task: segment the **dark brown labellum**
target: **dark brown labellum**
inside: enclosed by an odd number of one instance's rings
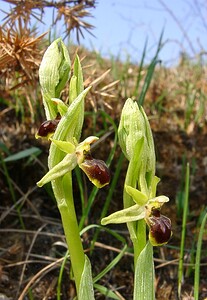
[[[99,188],[100,188],[110,183],[110,172],[107,166],[104,161],[92,158],[93,157],[89,154],[87,154],[85,159],[83,163],[80,165],[81,169],[85,172],[89,179],[90,180]]]
[[[44,137],[49,137],[47,136],[55,132],[57,126],[60,120],[59,119],[55,119],[53,120],[48,120],[42,123],[37,133],[37,136]]]
[[[153,245],[159,245],[166,244],[169,240],[172,234],[171,225],[171,220],[165,216],[163,215],[158,216],[160,217],[152,216],[150,217],[148,223],[150,227],[150,239]]]

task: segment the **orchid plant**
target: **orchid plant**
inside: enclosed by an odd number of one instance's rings
[[[134,268],[135,272],[134,291],[134,300],[140,300],[147,299],[151,300],[155,299],[154,280],[153,246],[160,246],[167,243],[172,235],[170,219],[161,214],[161,208],[163,204],[169,201],[168,197],[161,195],[156,197],[156,191],[157,185],[160,180],[155,174],[155,154],[153,137],[147,117],[142,106],[135,101],[129,98],[124,105],[118,130],[119,143],[125,156],[129,161],[129,164],[125,180],[123,197],[124,209],[116,212],[102,219],[102,225],[106,225],[112,223],[127,223],[134,250]],[[149,238],[147,242],[146,236],[147,226],[149,233]]]
[[[91,144],[98,140],[96,136],[91,136],[80,142],[81,135],[84,117],[84,99],[90,87],[84,90],[82,70],[78,56],[74,59],[73,74],[70,78],[71,69],[71,65],[68,51],[61,39],[56,39],[49,47],[45,53],[39,69],[39,75],[44,107],[47,120],[41,125],[36,135],[37,138],[47,138],[51,143],[49,151],[48,163],[49,171],[37,184],[40,187],[49,182],[51,182],[53,190],[61,216],[69,252],[77,293],[77,299],[92,300],[94,299],[93,285],[90,262],[88,258],[84,253],[79,231],[74,204],[72,182],[72,171],[77,165],[83,170],[89,179],[96,187],[101,188],[110,182],[110,174],[105,162],[93,158],[90,151]],[[60,98],[61,92],[69,80],[70,77],[68,103],[63,102]]]

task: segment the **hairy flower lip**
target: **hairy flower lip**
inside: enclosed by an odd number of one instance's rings
[[[146,220],[150,230],[149,233],[149,239],[153,246],[160,246],[166,244],[170,239],[172,235],[171,224],[171,220],[165,216],[160,214],[159,213],[157,209],[156,210],[155,215],[153,215],[147,219]]]
[[[108,184],[109,184],[111,176],[110,177],[110,172],[107,166],[104,161],[98,159],[94,159],[89,152],[85,154],[85,158],[84,161],[78,166],[82,169],[89,179],[96,187],[101,188]]]

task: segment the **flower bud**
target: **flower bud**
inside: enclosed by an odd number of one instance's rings
[[[152,134],[149,122],[145,113],[143,107],[136,102],[129,98],[125,103],[122,111],[120,123],[118,129],[118,133],[119,143],[121,147],[124,154],[129,161],[134,160],[134,173],[139,175],[139,180],[138,185],[140,186],[140,190],[144,190],[147,195],[147,188],[149,189],[152,183],[153,178],[155,174],[155,158],[154,143]]]
[[[119,143],[125,156],[130,161],[133,156],[135,151],[135,147],[137,143],[137,141],[141,139],[145,134],[144,120],[139,108],[138,104],[130,98],[128,99],[127,99],[122,110],[122,112],[119,126],[118,131]]]
[[[41,137],[42,138],[47,138],[49,139],[52,134],[54,134],[55,131],[58,124],[60,120],[61,119],[55,119],[53,120],[48,120],[42,123],[39,128],[38,131],[35,136],[37,138]]]
[[[149,226],[149,239],[152,245],[155,246],[160,246],[165,244],[168,243],[168,242],[172,235],[171,224],[171,220],[165,216],[160,214],[160,210],[156,208],[152,210],[152,213],[150,217],[146,219],[147,223]]]
[[[88,153],[87,153],[84,160],[79,166],[84,172],[92,183],[98,188],[101,188],[110,183],[110,173],[108,168],[104,161],[96,159],[95,159]]]

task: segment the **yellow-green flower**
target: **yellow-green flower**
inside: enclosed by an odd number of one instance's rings
[[[94,136],[90,136],[80,143],[75,146],[75,144],[78,142],[74,141],[74,144],[65,141],[55,140],[51,138],[50,139],[60,150],[66,153],[65,157],[56,165],[48,171],[48,173],[36,184],[40,187],[49,182],[59,177],[64,176],[68,172],[72,171],[77,165],[82,169],[89,179],[96,187],[101,188],[110,183],[110,173],[108,168],[104,161],[93,158],[90,152],[90,148],[91,144],[98,140],[98,138]]]
[[[169,201],[169,198],[163,195],[149,199],[147,199],[146,195],[137,189],[129,186],[125,186],[126,191],[132,198],[135,203],[136,204],[122,210],[116,212],[102,219],[101,224],[106,225],[112,223],[118,224],[121,223],[126,223],[140,220],[144,219],[149,227],[149,239],[153,246],[159,246],[168,242],[172,234],[171,228],[171,224],[170,219],[160,214],[160,211],[163,204]]]

